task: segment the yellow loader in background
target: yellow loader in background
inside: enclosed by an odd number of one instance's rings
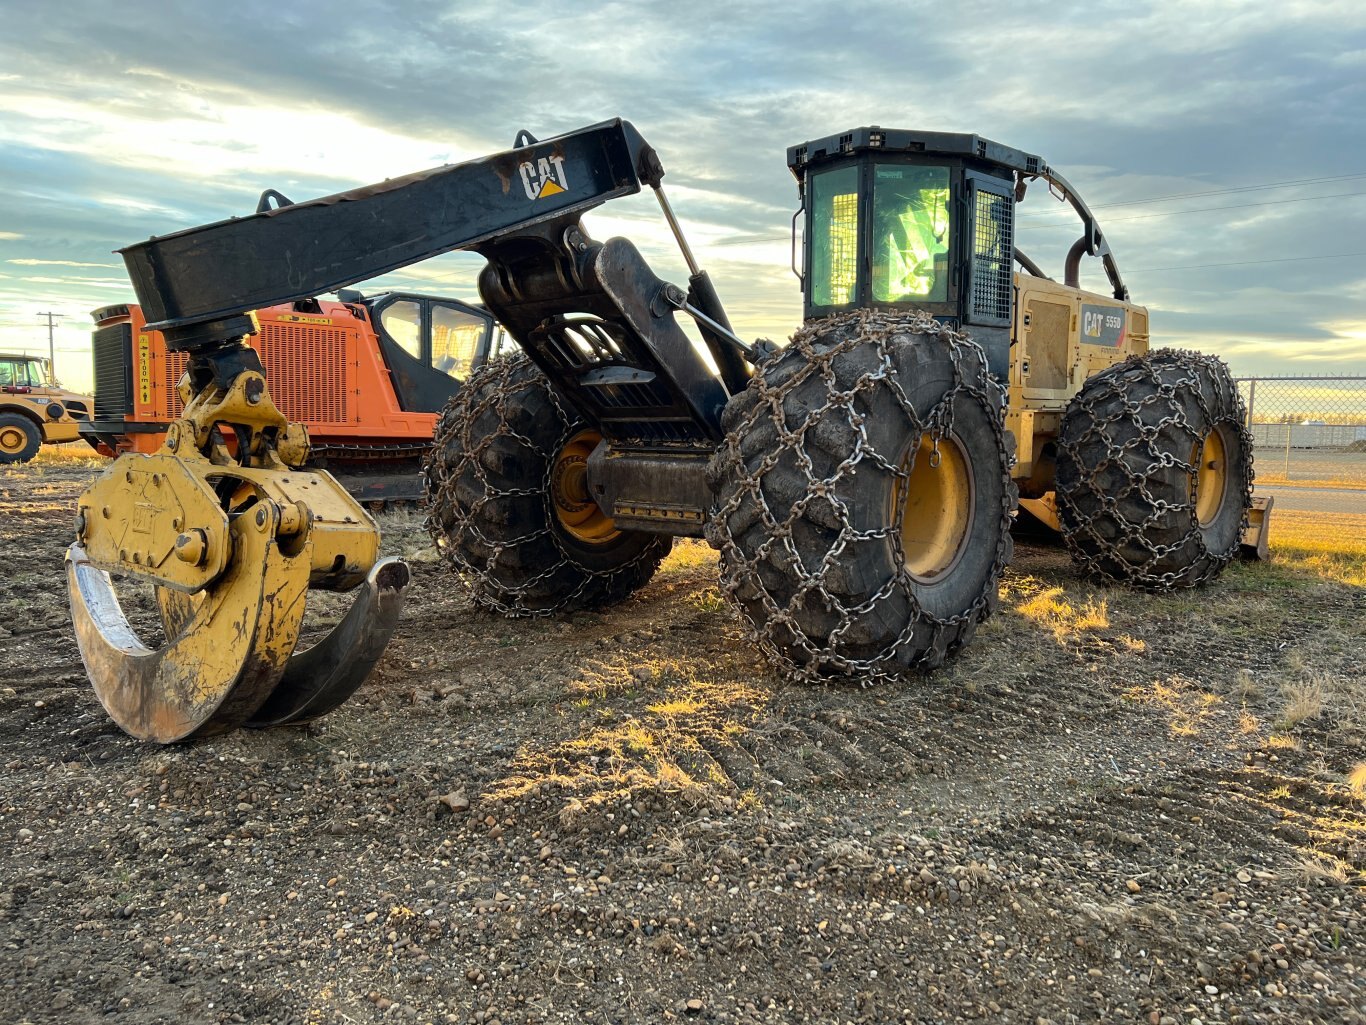
[[[93,398],[66,390],[52,382],[48,359],[17,353],[0,353],[0,465],[26,462],[36,456],[42,444],[60,444],[80,440],[79,423],[88,419],[93,408]]]

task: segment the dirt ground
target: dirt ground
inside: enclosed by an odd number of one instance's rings
[[[1366,1022],[1366,556],[1298,549],[1271,565],[1235,566],[1206,591],[1155,598],[1086,583],[1058,547],[1022,542],[997,615],[948,669],[897,687],[790,687],[770,673],[715,590],[712,553],[701,544],[682,543],[653,582],[622,607],[555,620],[504,621],[474,610],[431,552],[418,515],[384,515],[385,550],[412,557],[416,577],[406,618],[377,673],[348,705],[315,725],[164,748],[132,742],[109,721],[86,682],[69,623],[61,564],[76,496],[98,464],[46,459],[0,473],[0,651],[0,1020],[7,1023],[698,1022]],[[130,603],[137,626],[152,622],[145,596]],[[319,602],[319,628],[343,606]]]

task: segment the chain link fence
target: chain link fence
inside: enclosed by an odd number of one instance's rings
[[[1339,376],[1272,376],[1239,378],[1238,382],[1248,415],[1248,426],[1253,438],[1257,494],[1275,498],[1271,539],[1273,549],[1279,540],[1328,545],[1341,544],[1366,548],[1366,375]]]

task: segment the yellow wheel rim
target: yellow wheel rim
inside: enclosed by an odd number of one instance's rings
[[[940,439],[937,448],[931,438],[923,437],[909,464],[903,464],[909,475],[898,492],[906,498],[901,513],[901,539],[906,570],[914,580],[924,583],[934,582],[955,566],[966,548],[973,521],[973,482],[970,459],[955,438]]]
[[[19,427],[8,425],[0,426],[0,452],[11,455],[16,455],[24,451],[28,442],[27,434]]]
[[[576,540],[588,544],[604,544],[617,538],[620,533],[611,518],[607,516],[592,498],[588,490],[587,469],[587,458],[602,440],[601,434],[592,430],[584,430],[573,436],[563,447],[555,458],[551,478],[551,495],[554,514],[561,527]]]
[[[1215,520],[1223,504],[1227,486],[1227,457],[1226,448],[1220,429],[1214,428],[1206,435],[1195,456],[1197,471],[1194,481],[1194,498],[1198,523],[1202,527],[1207,527]]]

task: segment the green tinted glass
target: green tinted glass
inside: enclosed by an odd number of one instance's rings
[[[879,302],[921,301],[926,302],[948,301],[948,253],[950,236],[949,169],[935,166],[877,165],[874,172],[873,225],[873,300]]]
[[[817,306],[837,306],[853,302],[856,297],[858,219],[858,167],[852,166],[815,174],[812,179],[811,264],[811,302]]]

